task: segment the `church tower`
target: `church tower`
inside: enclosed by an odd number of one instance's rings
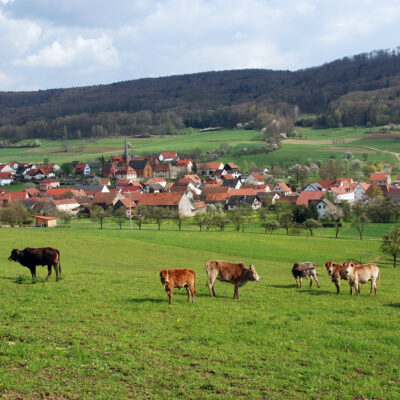
[[[125,137],[125,148],[123,156],[123,160],[125,165],[128,165],[130,156],[129,154],[128,147],[127,137]]]

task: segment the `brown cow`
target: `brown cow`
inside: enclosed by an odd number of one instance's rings
[[[344,265],[344,263],[338,263],[331,261],[329,261],[324,264],[331,280],[335,285],[337,289],[337,294],[341,293],[340,292],[340,283],[341,279],[346,280],[347,280],[346,269]],[[354,261],[353,262],[356,266],[360,264]]]
[[[10,256],[7,260],[18,262],[22,265],[30,269],[32,277],[32,281],[36,279],[36,266],[41,265],[48,265],[48,275],[46,279],[47,282],[52,272],[52,267],[54,267],[56,274],[56,281],[58,281],[61,276],[60,251],[54,248],[46,247],[44,248],[26,248],[23,250],[13,249]]]
[[[238,291],[239,287],[244,286],[249,281],[259,281],[260,279],[253,265],[248,268],[247,269],[244,263],[235,263],[218,260],[210,260],[205,265],[206,272],[207,272],[210,297],[215,297],[214,284],[216,279],[217,279],[223,282],[229,282],[234,284],[234,298],[240,299]]]
[[[292,268],[292,273],[296,281],[298,289],[299,288],[301,288],[302,284],[302,278],[310,277],[310,286],[312,286],[312,283],[313,279],[314,279],[319,289],[320,285],[317,276],[316,268],[315,264],[314,264],[310,262],[303,262],[301,263],[294,263],[293,267]]]
[[[360,265],[354,262],[350,261],[345,261],[344,265],[346,269],[346,273],[350,286],[350,295],[353,295],[353,288],[355,288],[357,296],[360,294],[360,290],[361,284],[371,281],[371,289],[369,294],[371,295],[373,290],[374,290],[376,296],[377,289],[376,282],[380,275],[380,271],[378,267],[374,264],[366,264]]]
[[[190,302],[190,294],[192,297],[192,302],[195,303],[195,296],[196,292],[195,285],[195,281],[196,275],[194,271],[189,269],[164,269],[159,272],[161,282],[169,297],[169,304],[172,304],[172,296],[174,287],[181,288],[186,287],[187,292],[188,296],[188,302]]]

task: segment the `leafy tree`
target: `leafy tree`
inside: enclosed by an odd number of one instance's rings
[[[307,180],[309,176],[310,170],[307,166],[300,164],[295,164],[289,171],[295,175],[296,180],[296,184],[299,184],[304,185]]]
[[[171,217],[175,220],[174,221],[178,227],[179,231],[181,231],[182,225],[185,218],[179,211],[174,211],[171,213]]]
[[[382,241],[381,248],[382,252],[383,252],[392,256],[393,258],[393,266],[396,267],[398,254],[399,256],[400,254],[400,227],[398,226],[394,226],[388,233],[384,234],[382,238],[383,242]]]
[[[68,225],[70,222],[72,218],[72,214],[66,211],[62,211],[61,210],[57,211],[57,217],[63,221],[64,223],[64,224]]]
[[[366,193],[370,199],[371,199],[376,203],[378,203],[383,200],[383,193],[381,189],[377,183],[375,182],[373,182],[368,189]]]
[[[318,221],[312,218],[310,218],[305,221],[304,221],[302,225],[304,228],[309,230],[311,236],[313,236],[313,230],[316,229],[321,228],[322,226],[322,224]]]
[[[293,224],[293,216],[292,212],[286,212],[288,211],[281,213],[279,216],[279,222],[280,226],[286,229],[287,236],[289,234],[289,230],[290,228]]]
[[[194,223],[199,226],[200,231],[202,231],[202,226],[204,225],[205,221],[205,216],[202,212],[202,214],[199,214],[195,215],[194,219]]]
[[[110,216],[111,215],[110,210],[106,210],[101,207],[102,206],[95,205],[91,208],[90,212],[90,216],[93,223],[98,222],[100,223],[100,229],[103,229],[103,224],[106,218]]]
[[[233,224],[234,224],[236,231],[240,232],[240,229],[244,230],[245,227],[249,220],[252,213],[252,209],[250,205],[246,204],[242,204],[241,206],[236,208],[229,213],[229,217]]]
[[[119,225],[120,229],[121,231],[122,229],[122,225],[127,221],[126,212],[124,208],[122,207],[120,207],[113,212],[113,218],[115,222]]]
[[[225,227],[230,221],[229,217],[224,213],[217,213],[219,214],[215,214],[213,218],[214,218],[214,224],[218,227],[219,227],[221,231],[224,231]]]
[[[4,206],[0,210],[0,219],[3,223],[11,225],[21,225],[27,223],[29,220],[29,214],[25,208],[21,204],[17,203],[12,203],[14,204]]]
[[[270,221],[269,221],[262,224],[262,228],[263,226],[265,229],[265,234],[268,231],[272,232],[280,228],[280,225],[278,221],[274,220]]]
[[[370,221],[365,212],[362,213],[357,215],[356,215],[352,225],[358,231],[361,241],[363,238],[363,233],[365,229],[365,225],[370,222]]]
[[[268,209],[265,207],[263,206],[259,208],[257,212],[260,220],[263,225],[266,221],[266,220],[268,213]]]
[[[69,176],[73,174],[74,170],[74,168],[72,164],[70,163],[63,163],[61,167],[62,174],[65,176]]]
[[[168,210],[164,209],[166,208],[155,206],[157,207],[152,207],[149,209],[150,213],[149,217],[155,221],[158,226],[158,230],[160,230],[161,224],[163,219],[167,218],[169,214]]]

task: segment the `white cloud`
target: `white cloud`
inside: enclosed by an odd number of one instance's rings
[[[29,55],[22,59],[16,60],[14,64],[18,66],[36,67],[75,68],[81,71],[83,69],[88,72],[106,67],[115,67],[119,65],[119,58],[117,49],[113,46],[112,39],[103,34],[101,37],[93,39],[86,39],[80,36],[73,40],[68,40],[63,43],[57,40],[54,41],[49,45],[39,50],[38,54]]]

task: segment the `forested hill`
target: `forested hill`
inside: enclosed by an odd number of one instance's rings
[[[0,92],[0,138],[46,137],[50,136],[61,137],[67,131],[70,137],[95,136],[134,133],[166,133],[186,126],[201,127],[220,125],[229,128],[240,122],[255,121],[256,127],[261,127],[271,114],[278,112],[284,115],[290,113],[296,104],[302,113],[316,113],[320,115],[318,123],[323,126],[375,123],[400,122],[400,53],[396,51],[379,51],[341,59],[316,67],[297,71],[239,70],[201,73],[158,78],[149,78],[89,87],[45,90],[36,92]]]

